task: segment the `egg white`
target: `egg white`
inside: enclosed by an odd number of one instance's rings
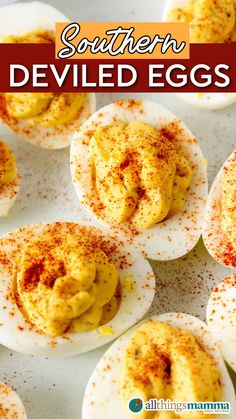
[[[8,412],[6,417],[6,418],[11,419],[17,418],[21,419],[25,419],[27,418],[25,409],[23,404],[21,400],[15,391],[3,383],[0,383],[0,402],[1,410],[5,410]]]
[[[163,11],[162,20],[164,21],[168,21],[168,15],[171,9],[181,7],[188,5],[190,1],[191,0],[165,0],[165,2],[163,2]]]
[[[74,186],[80,200],[95,217],[108,228],[135,246],[148,257],[155,260],[171,260],[182,256],[189,252],[196,244],[201,234],[201,228],[205,214],[205,206],[207,195],[207,166],[199,146],[191,131],[171,112],[156,103],[152,102],[139,100],[135,102],[137,106],[130,106],[130,100],[122,100],[111,104],[99,110],[85,123],[74,137],[71,146],[71,169]],[[105,212],[99,215],[93,212],[93,205],[100,202],[94,191],[89,160],[89,138],[88,134],[98,126],[103,126],[114,122],[114,117],[128,123],[135,119],[149,124],[157,128],[161,128],[177,120],[182,133],[178,137],[178,143],[193,169],[193,176],[189,190],[186,204],[181,211],[169,219],[147,229],[137,229],[133,235],[130,221],[119,224],[107,217]]]
[[[0,8],[0,39],[10,35],[22,35],[37,30],[55,30],[55,22],[67,22],[68,20],[62,13],[53,7],[44,3],[35,1],[27,3],[18,3],[5,6]],[[70,145],[72,134],[79,129],[80,125],[94,112],[96,107],[95,98],[95,94],[91,93],[86,93],[85,101],[81,111],[76,119],[65,125],[54,127],[33,126],[30,122],[25,119],[20,119],[16,121],[13,119],[9,119],[8,124],[9,128],[14,131],[16,135],[37,146],[50,149],[58,149],[67,147]]]
[[[34,355],[51,356],[67,356],[80,353],[94,349],[105,344],[114,339],[141,319],[147,312],[152,302],[155,291],[155,278],[149,263],[129,245],[125,244],[106,231],[96,229],[93,234],[103,237],[108,243],[117,245],[117,250],[111,258],[117,269],[122,290],[122,297],[120,307],[115,317],[108,323],[105,326],[114,332],[112,335],[105,334],[100,328],[92,331],[80,333],[66,333],[62,336],[53,338],[38,332],[36,327],[27,322],[25,318],[19,309],[13,297],[8,298],[9,294],[9,290],[12,286],[12,273],[9,269],[9,265],[14,266],[16,261],[17,255],[26,243],[49,230],[56,229],[57,232],[69,232],[69,227],[72,223],[54,223],[52,224],[41,224],[26,226],[7,234],[0,239],[0,275],[1,279],[0,298],[0,344],[18,352]],[[127,265],[122,269],[118,266],[123,255],[126,259]],[[74,231],[80,234],[81,230],[80,224],[73,224]],[[128,278],[132,283],[132,288],[126,285]],[[89,235],[91,232],[91,227],[87,226]],[[10,262],[5,264],[6,257]]]
[[[236,93],[225,93],[220,93],[177,93],[177,96],[182,100],[191,105],[201,109],[210,110],[216,110],[224,108],[229,106],[236,102]],[[171,9],[185,6],[189,4],[191,0],[165,0],[164,4],[163,15],[162,19],[164,22],[168,21],[168,15]]]
[[[236,313],[236,273],[234,276],[226,278],[214,289],[210,297],[207,307],[207,320],[208,326],[220,348],[220,350],[224,358],[234,371],[236,372],[236,323],[233,322],[233,313]]]
[[[128,419],[131,417],[127,410],[121,397],[119,389],[120,385],[121,370],[126,348],[134,331],[140,327],[146,320],[144,320],[120,337],[108,350],[99,362],[92,375],[88,383],[85,393],[82,411],[82,419],[111,419]],[[222,401],[227,401],[231,403],[231,413],[229,417],[231,419],[235,418],[236,412],[236,405],[234,388],[221,355],[206,324],[195,317],[181,313],[168,313],[157,316],[154,316],[150,319],[161,321],[176,327],[192,332],[202,344],[207,351],[214,359],[219,370],[223,393]],[[218,419],[223,419],[226,415],[217,415]]]
[[[225,93],[220,93],[178,93],[177,95],[178,97],[191,105],[195,106],[195,107],[207,110],[217,110],[222,109],[231,105],[236,102],[236,94],[234,93]]]
[[[18,171],[17,169],[16,176],[16,177],[14,181],[8,184],[1,186],[0,187],[0,217],[4,217],[8,215],[10,209],[14,203],[17,197],[20,187],[20,176]]]
[[[230,165],[235,164],[236,158],[236,148],[234,151],[223,165],[215,179],[211,188],[208,199],[206,209],[206,215],[203,230],[203,237],[204,243],[208,251],[215,260],[224,265],[231,267],[236,267],[236,253],[232,246],[231,242],[229,240],[222,230],[221,225],[221,196],[225,174],[226,170],[230,170]]]

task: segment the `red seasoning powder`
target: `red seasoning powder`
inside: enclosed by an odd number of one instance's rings
[[[106,236],[98,230],[92,227],[87,227],[72,223],[55,223],[41,228],[40,225],[19,229],[14,235],[0,240],[1,253],[0,262],[0,274],[7,271],[12,280],[9,284],[8,293],[6,298],[12,300],[16,307],[20,308],[27,319],[31,321],[24,309],[24,301],[23,297],[35,292],[37,293],[29,296],[31,303],[36,304],[40,303],[41,297],[37,289],[39,283],[46,287],[45,290],[50,290],[54,285],[57,278],[67,278],[69,266],[69,259],[67,265],[67,257],[73,256],[72,253],[65,254],[61,260],[61,253],[52,253],[64,243],[63,237],[72,237],[72,245],[76,244],[76,249],[82,249],[83,258],[90,260],[93,257],[98,258],[96,263],[107,263],[107,280],[111,282],[111,287],[106,292],[102,298],[100,303],[103,309],[100,325],[110,321],[115,315],[120,305],[122,289],[117,278],[120,270],[128,269],[130,265],[127,259],[128,253],[123,251],[123,243],[112,236]],[[24,266],[21,256],[23,250],[30,244],[35,242],[38,244],[36,253],[32,252],[28,268],[25,264],[27,261],[27,253],[24,257]],[[63,292],[61,281],[60,283],[60,291],[63,298],[64,294],[70,296],[68,286]],[[104,280],[105,271],[102,271],[100,280]],[[18,272],[22,272],[19,284],[18,281]],[[95,294],[95,300],[90,303],[96,304],[96,292]],[[40,247],[40,237],[42,237],[42,246]],[[8,314],[14,316],[14,312]],[[38,295],[39,301],[35,299]],[[6,252],[3,251],[6,246]],[[50,266],[50,272],[47,270]],[[18,329],[23,331],[24,328]],[[17,280],[13,281],[15,277]]]
[[[90,140],[89,148],[90,152],[92,176],[95,192],[98,196],[99,202],[89,200],[94,212],[104,212],[116,222],[121,223],[128,220],[137,228],[149,228],[166,218],[170,217],[181,210],[187,197],[187,190],[191,181],[192,172],[188,162],[181,151],[175,145],[176,133],[173,133],[173,123],[169,129],[158,130],[152,126],[133,119],[129,124],[119,121],[109,125],[100,127],[95,131],[93,136]]]

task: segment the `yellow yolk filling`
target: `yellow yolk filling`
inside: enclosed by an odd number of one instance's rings
[[[216,365],[214,361],[197,340],[190,332],[174,328],[164,323],[157,321],[148,321],[135,331],[126,350],[122,371],[121,384],[121,395],[127,406],[130,399],[136,397],[147,401],[152,398],[176,401],[195,402],[220,401],[222,396],[222,392],[219,373]],[[156,413],[144,411],[138,414],[140,419],[159,418],[179,418],[179,416],[173,412],[169,413],[165,411]],[[204,419],[206,415],[201,411],[193,412],[183,412],[183,418],[189,419],[193,417],[197,419]],[[213,418],[213,414],[208,417]]]
[[[236,39],[236,4],[235,0],[190,0],[188,5],[181,7],[172,9],[169,13],[168,17],[168,21],[175,22],[183,22],[190,23],[190,41],[193,43],[218,43],[231,42]]]
[[[91,139],[90,144],[90,156],[95,187],[100,200],[104,207],[107,215],[119,223],[130,220],[139,228],[147,228],[180,211],[185,204],[192,176],[192,172],[188,162],[181,152],[177,151],[172,142],[163,136],[159,130],[147,124],[138,121],[134,121],[128,124],[121,122],[98,128]]]
[[[11,183],[15,180],[17,174],[16,165],[15,159],[9,147],[0,140],[0,187]]]
[[[221,201],[221,223],[222,229],[225,234],[236,250],[236,166],[235,161],[229,169],[226,174],[224,178],[222,194]]]
[[[5,97],[7,113],[10,117],[18,119],[26,119],[33,125],[37,125],[47,127],[56,127],[70,122],[74,120],[82,109],[84,104],[85,96],[83,93],[63,93],[59,94],[49,93],[7,93],[3,96]],[[20,36],[10,36],[3,39],[3,43],[54,43],[54,36],[53,32],[47,31],[37,31]]]
[[[40,237],[36,240],[31,242],[24,247],[18,259],[16,269],[16,293],[18,297],[19,306],[27,319],[47,335],[54,336],[61,335],[66,332],[79,332],[91,330],[111,320],[115,315],[119,307],[118,298],[116,294],[118,283],[118,274],[116,269],[102,250],[89,244],[89,238],[85,237],[81,238],[70,234],[51,237]]]

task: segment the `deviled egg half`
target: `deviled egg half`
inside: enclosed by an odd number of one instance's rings
[[[142,318],[149,309],[155,293],[155,279],[149,263],[129,245],[125,244],[104,230],[99,230],[93,227],[70,223],[57,222],[53,224],[40,224],[23,227],[6,235],[0,239],[0,276],[1,280],[0,299],[0,344],[19,352],[30,354],[48,356],[68,356],[96,348],[114,339]]]
[[[203,240],[208,251],[215,260],[224,265],[236,268],[236,186],[236,149],[226,161],[220,170],[214,181],[210,191],[207,204],[206,217],[203,230]]]
[[[0,94],[0,120],[5,124],[20,137],[40,147],[52,149],[60,149],[70,145],[72,133],[78,130],[80,126],[95,110],[95,95],[91,93],[60,93],[56,94],[48,92],[44,93],[5,93]],[[44,3],[38,2],[32,2],[28,3],[18,3],[2,7],[0,13],[0,40],[4,43],[55,43],[55,23],[69,20],[64,15],[53,7]]]
[[[127,419],[133,416],[135,412],[140,419],[169,417],[177,418],[181,417],[202,419],[208,416],[201,411],[168,411],[146,411],[143,406],[151,399],[159,400],[159,407],[165,409],[164,402],[177,402],[203,403],[208,402],[226,402],[231,404],[231,410],[229,415],[223,415],[209,416],[221,419],[225,417],[234,418],[236,413],[235,397],[234,388],[219,350],[205,323],[190,315],[178,313],[168,313],[158,316],[154,316],[140,323],[120,337],[108,350],[98,364],[93,373],[87,386],[83,402],[82,419],[111,419],[111,413],[114,419]],[[153,401],[150,406],[156,407]]]
[[[14,156],[12,152],[9,148],[4,142],[0,140],[0,217],[8,216],[8,213],[16,198],[19,190],[20,184],[20,178],[17,170],[16,163]]]
[[[173,114],[156,103],[139,100],[121,100],[104,107],[98,111],[85,123],[74,137],[71,147],[71,166],[73,182],[80,201],[96,218],[111,230],[136,247],[150,258],[157,260],[168,260],[178,258],[189,252],[196,244],[201,234],[201,227],[204,219],[207,194],[207,166],[197,141],[186,125]]]
[[[167,0],[164,2],[163,21],[170,22],[185,22],[190,24],[190,43],[214,43],[235,42],[236,38],[236,4],[234,0],[183,0]],[[178,97],[183,100],[192,105],[203,109],[214,110],[220,109],[228,106],[232,104],[236,101],[236,93],[222,93],[177,93]]]
[[[213,291],[210,297],[207,308],[207,320],[208,326],[220,348],[222,354],[224,358],[236,373],[236,273],[231,277],[225,278]]]
[[[0,383],[0,417],[3,419],[26,419],[26,412],[23,404],[21,400],[15,391],[3,383]]]

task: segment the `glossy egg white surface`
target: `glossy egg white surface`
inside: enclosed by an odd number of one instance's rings
[[[118,246],[116,250],[110,256],[118,271],[122,292],[121,305],[115,317],[105,325],[109,330],[109,334],[101,328],[92,331],[80,333],[69,333],[53,338],[40,332],[27,321],[18,307],[12,290],[13,284],[14,267],[19,253],[25,244],[40,234],[50,234],[50,230],[59,233],[70,232],[70,223],[56,223],[47,225],[40,224],[23,227],[6,235],[0,239],[0,275],[1,279],[0,298],[0,344],[16,351],[32,355],[49,356],[67,356],[89,351],[105,344],[114,339],[141,319],[147,312],[152,302],[155,291],[155,278],[149,263],[129,245],[125,244],[104,230],[92,229],[88,225],[86,229],[86,234],[101,237],[106,242],[108,247]],[[84,234],[79,224],[73,224],[73,231],[77,234]]]
[[[142,325],[145,321],[140,323],[120,337],[108,350],[99,362],[90,379],[86,389],[83,404],[82,415],[82,419],[129,419],[131,416],[121,398],[119,389],[122,365],[126,348],[134,331]],[[178,313],[168,313],[158,316],[154,316],[150,319],[161,321],[171,325],[171,326],[190,331],[197,337],[206,350],[214,359],[220,373],[223,395],[222,400],[227,401],[231,403],[231,414],[226,416],[230,419],[235,418],[236,412],[236,405],[234,389],[222,357],[216,345],[210,332],[205,323],[195,317],[186,314]],[[223,419],[226,415],[217,415],[218,419]]]
[[[67,22],[68,18],[57,9],[45,3],[34,1],[32,2],[11,4],[0,8],[0,39],[10,35],[22,35],[37,30],[55,30],[55,22]],[[7,123],[10,129],[14,131],[16,135],[37,146],[50,149],[59,149],[67,147],[70,145],[73,133],[78,130],[81,125],[95,110],[96,106],[95,99],[95,95],[91,93],[86,93],[84,104],[76,119],[64,125],[56,127],[43,127],[38,125],[34,126],[26,119],[20,119],[16,120],[12,118],[8,118]]]
[[[236,102],[236,93],[225,93],[177,93],[177,96],[182,100],[191,105],[202,109],[209,110],[213,110],[222,109],[231,105]],[[162,19],[164,22],[168,21],[168,15],[171,10],[179,7],[183,7],[189,4],[191,0],[165,0],[164,2]]]
[[[225,108],[231,105],[236,102],[236,94],[234,93],[227,93],[221,92],[223,93],[178,93],[177,95],[180,99],[185,101],[191,105],[207,110],[217,110]]]
[[[236,267],[236,252],[230,241],[227,237],[222,230],[221,225],[221,196],[225,174],[229,170],[231,166],[236,164],[236,149],[226,161],[223,165],[216,177],[211,188],[207,202],[205,223],[204,221],[203,236],[204,244],[211,255],[216,261],[224,265],[234,268]]]
[[[212,292],[207,307],[207,320],[208,326],[220,348],[220,350],[224,358],[234,371],[236,372],[236,274],[231,277],[225,278]]]
[[[74,186],[80,200],[96,218],[112,231],[119,235],[150,258],[156,260],[170,260],[183,256],[195,246],[201,234],[201,227],[204,219],[207,194],[207,166],[197,141],[185,124],[169,111],[156,103],[142,100],[123,100],[111,104],[99,110],[85,123],[74,137],[71,147],[71,169]],[[99,200],[94,190],[89,159],[89,142],[91,134],[97,127],[113,123],[114,118],[128,123],[134,120],[142,121],[159,129],[173,125],[177,126],[175,135],[176,143],[181,149],[191,166],[193,173],[186,204],[180,212],[148,229],[138,229],[129,222],[119,224],[107,217],[105,211],[99,213],[99,217],[92,209],[98,204]]]
[[[21,400],[17,394],[14,390],[3,383],[0,383],[0,410],[1,418],[12,419],[26,419],[26,413],[25,408]]]
[[[0,30],[0,37],[3,38],[10,35],[22,35],[30,32],[36,30],[55,30],[55,22],[65,22],[69,20],[65,15],[55,8],[46,3],[35,1],[31,2],[18,2],[18,3],[1,7],[0,19],[1,23]]]

